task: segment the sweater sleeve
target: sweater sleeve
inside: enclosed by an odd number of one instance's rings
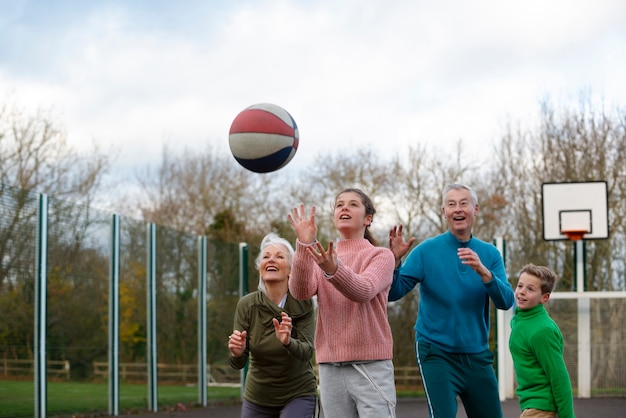
[[[406,259],[405,262],[393,271],[393,279],[388,298],[391,301],[398,300],[414,289],[417,283],[421,281],[421,275],[422,267],[420,259],[420,254],[419,247],[416,247],[409,255]]]
[[[573,400],[570,380],[563,357],[563,340],[561,335],[557,330],[550,328],[546,328],[534,334],[532,338],[532,344],[535,348],[536,356],[548,379],[557,409],[558,418],[574,418]]]
[[[322,273],[312,256],[306,252],[307,246],[296,240],[296,249],[293,258],[289,283],[289,290],[294,298],[300,300],[312,298],[317,293],[318,281]]]
[[[499,251],[494,247],[492,256],[488,268],[492,274],[493,278],[490,282],[484,284],[487,292],[497,309],[506,310],[510,309],[514,303],[514,292],[510,283],[508,282],[503,260],[499,253]]]

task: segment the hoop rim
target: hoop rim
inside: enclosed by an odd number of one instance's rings
[[[560,231],[565,235],[566,235],[569,240],[574,241],[578,241],[583,239],[584,235],[585,235],[589,232],[588,230],[580,229],[575,229],[571,230],[566,230]]]

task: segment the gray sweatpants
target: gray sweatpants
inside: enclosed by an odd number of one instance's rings
[[[391,360],[379,360],[381,361],[336,363],[319,363],[320,397],[323,413],[326,418],[395,418],[396,395],[393,364]]]

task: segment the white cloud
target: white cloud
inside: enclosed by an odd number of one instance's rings
[[[157,1],[151,9],[134,10],[125,2],[93,2],[79,10],[80,14],[32,31],[29,11],[12,13],[13,18],[0,22],[15,35],[30,37],[14,43],[26,50],[16,52],[8,42],[0,43],[5,62],[0,57],[0,91],[14,91],[19,101],[35,107],[53,106],[60,112],[73,144],[90,144],[93,139],[106,146],[113,144],[122,149],[122,165],[139,166],[159,159],[163,142],[199,150],[209,143],[227,151],[227,130],[237,113],[252,103],[273,102],[286,108],[295,118],[301,131],[301,146],[294,160],[303,162],[320,151],[367,145],[398,151],[419,141],[446,147],[462,138],[470,152],[477,152],[496,136],[505,116],[524,118],[535,113],[542,94],[577,96],[585,88],[623,105],[626,101],[625,70],[626,6],[615,0],[566,2],[523,2],[482,0],[471,2],[377,1],[301,2],[280,1],[215,3],[220,9],[179,1],[177,10]]]

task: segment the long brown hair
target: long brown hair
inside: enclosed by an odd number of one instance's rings
[[[365,208],[365,215],[372,215],[372,222],[376,210],[372,201],[368,195],[361,190],[357,188],[347,188],[342,191],[336,195],[335,200],[335,204],[340,195],[350,192],[356,193],[361,197],[361,201]],[[365,227],[364,238],[368,240],[371,244],[375,246],[379,246],[378,241],[372,236],[369,225]],[[333,208],[334,211],[334,205]]]

